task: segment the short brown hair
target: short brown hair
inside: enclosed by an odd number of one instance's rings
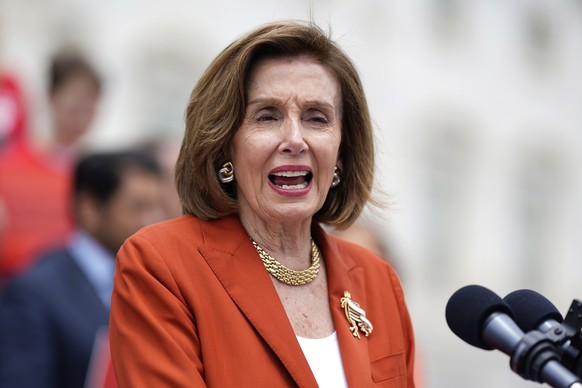
[[[204,219],[214,219],[239,211],[234,187],[219,182],[217,172],[222,164],[229,160],[229,147],[235,133],[242,123],[247,105],[246,84],[253,66],[260,58],[307,55],[332,71],[339,83],[342,99],[342,138],[339,153],[341,162],[341,183],[330,191],[323,206],[315,215],[316,220],[340,229],[348,227],[358,217],[370,196],[373,181],[374,159],[373,132],[367,104],[359,76],[351,61],[338,45],[318,27],[308,22],[284,21],[264,25],[235,41],[219,54],[204,73],[192,92],[186,112],[186,128],[175,171],[177,189],[184,211]]]
[[[52,59],[48,74],[48,89],[49,95],[53,95],[69,81],[77,77],[85,77],[91,81],[95,87],[96,93],[99,93],[101,88],[101,81],[100,77],[94,68],[90,65],[88,61],[75,51],[71,50],[64,50],[54,55]]]

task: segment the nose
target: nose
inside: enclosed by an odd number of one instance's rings
[[[300,120],[288,119],[281,129],[281,133],[282,137],[279,149],[280,152],[286,153],[294,155],[298,155],[307,150],[308,146],[304,138],[304,132],[301,126]]]

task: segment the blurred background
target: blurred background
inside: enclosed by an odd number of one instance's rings
[[[210,61],[235,38],[259,24],[280,19],[312,19],[332,35],[354,60],[362,76],[376,130],[377,146],[377,196],[389,205],[366,213],[366,222],[378,233],[402,279],[416,331],[422,387],[436,388],[473,387],[533,387],[509,370],[509,358],[498,352],[486,352],[467,345],[450,332],[444,318],[445,305],[452,293],[466,284],[482,284],[502,296],[518,288],[531,288],[547,296],[564,315],[573,298],[582,298],[582,144],[582,0],[359,0],[244,1],[157,0],[0,0],[0,73],[18,81],[23,94],[30,138],[41,143],[47,135],[49,123],[46,93],[46,69],[54,52],[67,46],[83,53],[103,76],[103,93],[95,122],[83,140],[88,149],[113,149],[155,143],[170,166],[173,162],[183,131],[183,115],[191,89]],[[11,110],[0,104],[0,121],[10,116]]]

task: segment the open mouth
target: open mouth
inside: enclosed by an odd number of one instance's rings
[[[296,190],[305,189],[309,184],[313,176],[311,172],[305,171],[280,171],[269,174],[269,179],[273,184],[279,188],[286,190]]]

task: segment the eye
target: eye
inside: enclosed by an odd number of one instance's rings
[[[327,124],[328,122],[327,118],[323,116],[313,116],[310,120],[315,122],[323,124]]]
[[[266,108],[259,110],[255,115],[255,120],[259,122],[266,122],[270,121],[277,120],[277,115],[276,111],[272,108]]]
[[[329,120],[325,114],[319,111],[315,110],[310,110],[312,111],[307,112],[306,117],[305,119],[310,122],[317,124],[329,124]]]
[[[256,118],[257,121],[261,122],[275,120],[275,116],[269,113],[262,113],[264,114],[259,114]]]

